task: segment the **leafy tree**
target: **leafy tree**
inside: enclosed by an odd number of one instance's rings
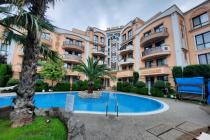
[[[54,83],[59,81],[65,76],[65,72],[64,65],[62,61],[55,62],[51,60],[46,61],[48,62],[43,62],[41,72],[41,76],[42,76],[46,79],[51,81],[51,83],[52,81],[51,86],[54,86]]]
[[[6,64],[6,55],[4,55],[0,54],[0,64]]]
[[[3,15],[0,21],[0,25],[4,27],[5,31],[4,36],[4,44],[11,44],[12,40],[22,45],[24,54],[22,65],[22,70],[20,76],[20,81],[18,89],[16,98],[14,101],[14,109],[10,114],[12,122],[12,127],[20,127],[26,124],[31,123],[33,119],[34,109],[34,104],[33,100],[34,92],[35,79],[37,67],[38,56],[41,54],[45,57],[49,57],[53,60],[59,59],[56,52],[41,44],[41,34],[46,30],[50,31],[54,31],[54,26],[50,24],[49,20],[45,16],[46,11],[49,5],[47,4],[54,4],[54,0],[0,0],[0,14]]]
[[[94,59],[89,57],[87,60],[87,64],[86,64],[83,62],[82,62],[73,68],[73,71],[77,71],[82,73],[86,75],[88,79],[88,93],[93,93],[94,85],[94,81],[100,78],[100,77],[107,76],[112,78],[113,79],[115,78],[111,75],[111,71],[105,64],[99,65],[99,60],[94,61]]]
[[[137,72],[133,72],[133,85],[136,85],[137,81],[138,83],[139,77],[139,73]]]

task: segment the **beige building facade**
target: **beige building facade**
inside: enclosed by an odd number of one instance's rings
[[[175,4],[164,11],[158,13],[146,21],[136,18],[126,24],[126,25],[118,27],[107,28],[107,30],[103,30],[93,27],[89,27],[84,31],[77,29],[68,30],[57,28],[54,33],[48,32],[44,32],[42,36],[42,43],[49,46],[56,51],[62,56],[64,62],[64,66],[67,72],[64,80],[72,83],[78,80],[83,80],[87,78],[80,73],[72,71],[72,67],[80,63],[80,61],[85,61],[89,56],[100,60],[98,64],[106,64],[110,68],[117,79],[116,81],[112,81],[108,78],[102,78],[105,87],[111,87],[115,85],[117,81],[127,81],[131,83],[134,71],[138,72],[140,76],[139,80],[144,81],[148,86],[152,86],[157,80],[163,80],[168,81],[174,86],[171,69],[175,66],[184,66],[192,64],[210,64],[210,1],[208,0],[184,13]],[[0,51],[2,53],[7,53],[8,63],[12,64],[14,78],[18,78],[21,71],[22,59],[24,54],[20,45],[18,45],[14,42],[9,46],[5,46],[1,40]],[[41,68],[38,66],[38,73]]]

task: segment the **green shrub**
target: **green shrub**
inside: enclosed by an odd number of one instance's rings
[[[184,69],[184,72],[183,73],[184,77],[194,77],[198,76],[206,78],[210,78],[210,65],[188,65],[190,66],[186,66]]]
[[[166,85],[164,82],[165,81],[157,80],[154,85],[154,87],[161,90],[165,89]]]
[[[148,88],[144,87],[142,88],[132,87],[131,90],[131,92],[143,95],[148,95]]]
[[[49,87],[48,83],[47,83],[42,80],[36,80],[35,83],[35,91],[37,92],[41,92],[43,90],[47,91],[49,88]]]
[[[70,91],[70,83],[68,82],[59,82],[54,86],[53,90],[56,91]]]
[[[139,88],[147,87],[146,86],[146,84],[142,81],[138,81],[135,86]]]
[[[118,91],[122,91],[122,82],[117,82],[117,88],[116,86],[117,90]]]
[[[163,97],[164,95],[164,94],[160,89],[156,88],[151,88],[151,90],[150,91],[152,96],[157,97]]]
[[[137,72],[133,72],[133,85],[135,86],[139,79],[139,73]]]
[[[8,81],[12,76],[12,70],[11,65],[4,64],[0,64],[0,87],[2,87],[6,86],[6,85]]]
[[[173,78],[183,77],[183,74],[182,67],[178,66],[174,66],[176,67],[173,67],[172,72]]]
[[[98,79],[94,81],[94,90],[97,90],[102,88],[102,81],[99,79]]]
[[[83,89],[83,91],[88,89],[88,82],[89,81],[85,80],[82,82],[81,89],[82,91]]]
[[[79,91],[79,88],[77,83],[75,82],[76,83],[72,83],[72,90],[75,91]]]
[[[11,79],[7,82],[7,86],[11,86],[18,85],[19,84],[19,80],[15,79]]]

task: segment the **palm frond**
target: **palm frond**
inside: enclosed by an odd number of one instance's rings
[[[40,53],[44,58],[48,58],[53,61],[56,62],[61,61],[61,58],[57,52],[49,48],[49,46],[42,44],[42,45],[38,47],[39,51],[39,55]]]
[[[27,44],[26,37],[25,35],[21,35],[17,33],[14,32],[16,31],[8,30],[7,29],[3,31],[5,32],[3,34],[4,40],[4,44],[11,44],[12,40],[13,40],[19,44],[22,44],[24,46]]]

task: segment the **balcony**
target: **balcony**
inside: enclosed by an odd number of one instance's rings
[[[143,36],[141,39],[141,46],[144,46],[146,44],[152,43],[159,40],[163,39],[169,36],[167,29],[168,28],[162,28],[157,32],[153,31],[152,33],[146,36]]]
[[[71,68],[67,68],[65,69],[66,71],[66,75],[73,76],[78,76],[79,74],[79,72],[75,71],[74,72]]]
[[[100,49],[94,48],[92,54],[93,52],[93,55],[104,57],[106,56],[105,51],[105,49]]]
[[[129,36],[127,36],[129,37],[124,40],[123,39],[121,44],[122,46],[131,42],[132,41],[133,41],[134,36],[133,35]]]
[[[140,74],[144,76],[159,75],[163,75],[170,74],[171,73],[171,69],[167,66],[169,65],[166,65],[158,67],[157,66],[149,68],[140,68]]]
[[[170,52],[169,47],[164,45],[164,46],[159,47],[155,47],[148,49],[143,52],[142,53],[142,60],[149,59],[157,57],[162,56],[170,55]]]
[[[52,45],[52,39],[50,38],[41,38],[41,41],[42,43],[47,45],[50,46]]]
[[[82,58],[80,56],[68,54],[64,54],[63,58],[65,62],[68,62],[76,64],[80,63],[82,60]]]
[[[128,53],[133,51],[133,46],[131,45],[129,45],[125,47],[121,47],[120,52],[121,55]]]
[[[134,59],[132,58],[128,58],[126,59],[121,59],[119,63],[119,65],[123,65],[132,64],[134,63]]]
[[[65,41],[64,42],[62,48],[66,50],[71,50],[75,51],[84,52],[84,46],[83,46],[80,44],[73,42],[69,43],[71,42]]]
[[[115,77],[119,78],[132,77],[133,77],[133,70],[121,70],[123,71],[118,71],[117,74],[117,76]]]

